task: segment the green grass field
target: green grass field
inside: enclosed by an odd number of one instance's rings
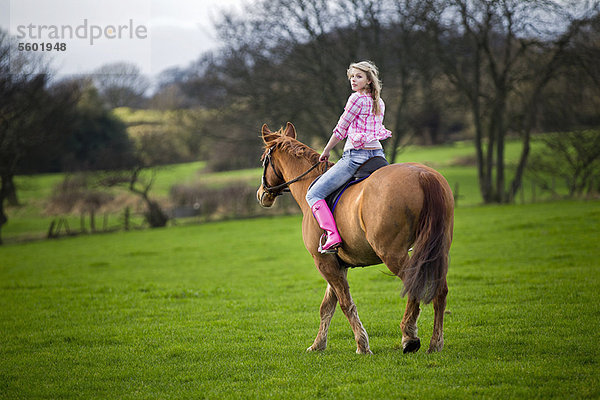
[[[7,211],[9,222],[2,229],[2,237],[8,244],[31,239],[40,239],[45,237],[51,221],[57,217],[45,214],[44,209],[54,187],[64,179],[64,174],[44,174],[32,176],[17,176],[16,181],[21,207],[9,207]],[[398,157],[398,162],[418,162],[425,163],[437,169],[442,173],[458,196],[456,203],[458,207],[467,207],[481,204],[482,200],[478,186],[476,168],[471,165],[464,165],[463,159],[474,161],[474,151],[473,144],[469,142],[458,142],[452,144],[432,147],[408,146]],[[197,162],[167,166],[158,169],[156,179],[151,192],[151,197],[164,201],[168,199],[171,187],[176,184],[200,184],[210,187],[220,187],[237,182],[245,182],[249,185],[259,185],[262,170],[257,159],[257,168],[217,173],[203,173],[205,162]],[[521,150],[521,143],[513,140],[506,143],[507,165],[515,164]],[[523,194],[516,199],[518,203],[532,202],[534,195],[530,182],[525,180]],[[119,225],[122,213],[108,215],[108,225],[112,227]],[[80,224],[80,215],[67,215],[70,227],[77,228]],[[547,200],[538,189],[535,200]],[[102,225],[103,215],[98,215],[97,225]],[[531,143],[534,149],[540,144],[535,141]],[[507,172],[510,176],[510,167]],[[140,216],[138,222],[142,221]]]
[[[600,290],[600,202],[565,201],[539,204],[457,208],[455,234],[448,280],[450,289],[445,329],[445,349],[438,354],[402,354],[399,325],[406,300],[400,297],[401,285],[382,265],[350,271],[349,278],[357,308],[369,335],[374,356],[356,356],[354,339],[348,323],[339,308],[331,325],[328,349],[322,353],[305,353],[318,329],[318,308],[326,286],[301,242],[300,217],[294,216],[217,223],[9,245],[0,249],[0,399],[47,398],[163,399],[168,398],[278,398],[410,399],[455,398],[600,398],[600,304],[597,297]],[[419,324],[422,342],[430,341],[434,310],[424,305]]]

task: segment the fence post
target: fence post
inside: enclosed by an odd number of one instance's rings
[[[127,206],[124,211],[124,228],[127,232],[130,228],[130,208],[131,207]]]
[[[91,232],[93,233],[96,231],[95,226],[95,212],[92,208],[90,211],[90,224]]]
[[[67,235],[71,235],[70,227],[69,226],[68,222],[66,218],[62,218],[63,224],[65,228],[65,233],[66,231]]]
[[[50,224],[47,235],[47,238],[50,239],[54,237],[54,232],[53,234],[55,223],[56,223],[56,219],[53,219]]]
[[[60,233],[60,230],[62,226],[63,220],[62,218],[59,218],[57,223],[56,226],[54,233],[54,237],[59,237]]]

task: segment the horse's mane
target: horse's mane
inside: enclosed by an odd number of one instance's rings
[[[283,134],[280,130],[277,138],[271,141],[265,145],[265,152],[270,149],[279,149],[297,158],[303,158],[314,164],[319,162],[320,154],[313,149],[299,141]]]

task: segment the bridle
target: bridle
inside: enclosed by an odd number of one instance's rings
[[[276,197],[281,195],[285,192],[290,192],[289,185],[296,182],[300,180],[316,168],[321,164],[321,162],[317,162],[308,169],[308,170],[297,177],[289,181],[285,181],[284,177],[279,172],[275,167],[272,161],[271,154],[274,146],[268,149],[264,157],[263,163],[262,186],[265,192],[272,196]],[[270,186],[267,184],[266,175],[267,169],[270,164],[276,176],[281,180],[285,182],[274,186]]]

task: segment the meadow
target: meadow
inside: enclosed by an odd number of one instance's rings
[[[455,213],[455,231],[448,277],[449,290],[444,350],[435,354],[424,353],[433,329],[433,306],[424,304],[418,326],[423,348],[416,354],[402,355],[400,323],[407,299],[400,297],[401,283],[382,265],[349,271],[349,280],[358,311],[369,336],[374,356],[357,356],[350,326],[338,307],[330,329],[328,349],[320,353],[305,353],[318,331],[318,309],[326,286],[301,242],[300,216],[271,217],[95,235],[31,242],[14,241],[0,248],[0,399],[44,398],[204,399],[305,398],[431,399],[442,398],[600,398],[600,304],[597,297],[600,290],[600,202],[567,200],[499,206],[480,206],[473,167],[457,165],[456,157],[469,157],[470,150],[458,144],[451,148],[409,149],[402,156],[405,161],[425,161],[439,168],[451,183],[460,182],[461,194]],[[13,235],[35,232],[40,222],[39,203],[61,176],[20,177],[24,207],[13,211]],[[200,164],[166,168],[156,181],[156,195],[167,194],[169,182],[193,179]],[[216,185],[228,180],[255,179],[255,169],[202,177]]]
[[[438,354],[402,354],[399,324],[406,300],[400,297],[401,283],[383,265],[349,271],[349,278],[359,313],[370,336],[374,356],[357,356],[350,327],[339,309],[332,323],[327,350],[321,353],[305,353],[318,329],[318,308],[326,286],[301,243],[300,216],[268,218],[81,237],[6,246],[0,249],[0,329],[3,337],[0,358],[0,397],[4,399],[29,398],[123,398],[127,399],[206,398],[599,398],[600,358],[598,323],[600,208],[598,202],[562,201],[553,203],[456,209],[455,237],[448,280],[450,289],[445,329],[445,348]],[[421,338],[426,344],[431,336],[433,309],[423,305],[419,325]]]

